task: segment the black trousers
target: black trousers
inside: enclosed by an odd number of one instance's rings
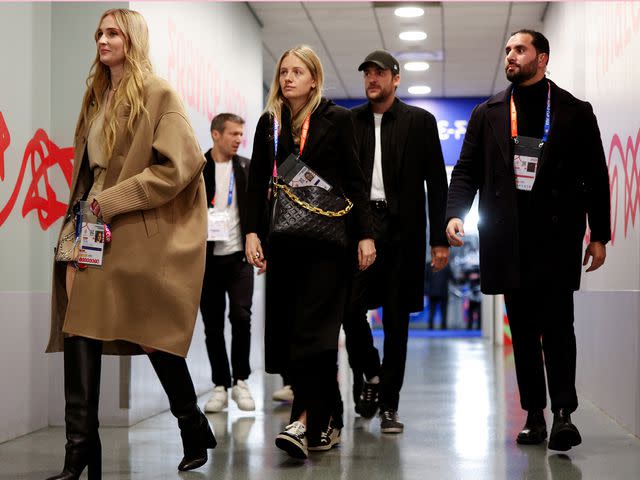
[[[373,218],[377,237],[376,244],[377,258],[373,265],[365,271],[356,271],[353,277],[343,325],[346,337],[346,344],[350,365],[356,375],[363,373],[367,379],[380,375],[380,404],[386,408],[397,409],[404,378],[407,349],[409,314],[403,298],[402,283],[402,269],[404,250],[401,244],[393,239],[386,210],[373,210]],[[371,299],[383,306],[384,356],[381,366],[379,352],[374,346],[370,328],[366,316]]]
[[[294,399],[291,411],[290,422],[296,421],[305,410],[307,417],[307,437],[313,441],[318,440],[321,432],[327,428],[330,421],[335,428],[343,429],[343,407],[340,395],[337,377],[337,349],[302,357],[292,364],[290,372]]]
[[[232,387],[232,378],[224,335],[226,300],[226,294],[229,298],[229,318],[231,326],[231,366],[234,380],[246,380],[251,372],[249,363],[251,330],[251,311],[254,279],[253,267],[246,262],[243,251],[223,256],[213,256],[212,245],[208,244],[205,270],[200,307],[205,328],[206,344],[208,355],[211,365],[213,383],[217,386],[224,386],[228,388]]]
[[[552,411],[563,408],[571,412],[576,410],[578,403],[575,386],[576,362],[576,340],[574,330],[574,317],[573,290],[559,290],[530,289],[526,288],[505,292],[504,296],[511,330],[517,380],[522,408],[527,411],[546,408],[545,365]]]

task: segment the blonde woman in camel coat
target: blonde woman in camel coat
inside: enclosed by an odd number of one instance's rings
[[[153,75],[148,56],[148,33],[145,20],[138,12],[115,8],[104,13],[95,34],[97,56],[89,76],[75,136],[75,157],[69,209],[61,232],[73,231],[73,208],[79,200],[86,200],[95,214],[111,227],[112,240],[105,245],[102,268],[81,268],[74,260],[55,261],[52,291],[52,323],[48,352],[64,351],[66,450],[64,471],[48,480],[76,480],[87,466],[89,479],[101,479],[101,447],[98,431],[98,409],[101,354],[147,354],[168,397],[171,411],[177,419],[183,443],[184,456],[177,468],[182,471],[200,467],[207,462],[207,449],[215,447],[216,441],[206,418],[199,409],[193,384],[185,361],[196,318],[203,276],[206,239],[206,205],[204,183],[201,173],[205,161],[178,96],[165,81]]]

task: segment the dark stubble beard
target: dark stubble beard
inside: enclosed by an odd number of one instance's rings
[[[367,96],[367,99],[372,103],[383,103],[388,99],[390,95],[389,91],[383,88],[380,88],[380,92],[377,96],[373,98],[369,97],[369,96],[368,92],[365,92]]]
[[[508,66],[510,65],[505,66],[505,71],[507,79],[511,82],[515,84],[520,84],[532,78],[536,75],[537,71],[537,58],[535,58],[530,62],[521,66],[520,69],[514,72],[508,72]]]

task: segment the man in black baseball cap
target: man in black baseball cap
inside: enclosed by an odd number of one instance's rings
[[[344,318],[344,327],[350,364],[354,372],[354,394],[357,414],[370,419],[380,407],[382,433],[401,433],[404,428],[397,413],[405,369],[410,312],[421,311],[423,307],[424,275],[426,256],[425,180],[428,188],[431,262],[434,272],[446,267],[449,254],[448,243],[444,233],[447,181],[436,121],[433,115],[422,109],[408,105],[395,97],[400,81],[399,63],[388,51],[376,50],[368,55],[357,69],[363,72],[364,87],[368,102],[352,110],[360,164],[368,186],[376,238],[377,260],[368,270],[354,272],[351,292]],[[382,366],[366,317],[367,309],[383,306],[384,360]]]
[[[390,70],[393,75],[399,74],[399,63],[390,53],[383,50],[376,50],[368,55],[358,68],[358,71],[364,71],[368,64],[374,64],[380,68],[384,70]]]

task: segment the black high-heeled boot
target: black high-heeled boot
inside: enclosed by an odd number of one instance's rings
[[[185,359],[165,352],[157,351],[148,355],[152,365],[169,399],[171,413],[177,418],[183,445],[184,456],[177,469],[183,471],[199,468],[208,461],[207,449],[216,447],[217,443],[206,417],[197,406],[197,398],[190,374]]]
[[[63,472],[46,480],[77,480],[85,468],[88,468],[88,480],[101,480],[101,446],[98,431],[98,410],[101,368],[102,341],[76,336],[64,339],[64,372],[65,394],[65,421],[67,442],[65,446],[65,460]]]

